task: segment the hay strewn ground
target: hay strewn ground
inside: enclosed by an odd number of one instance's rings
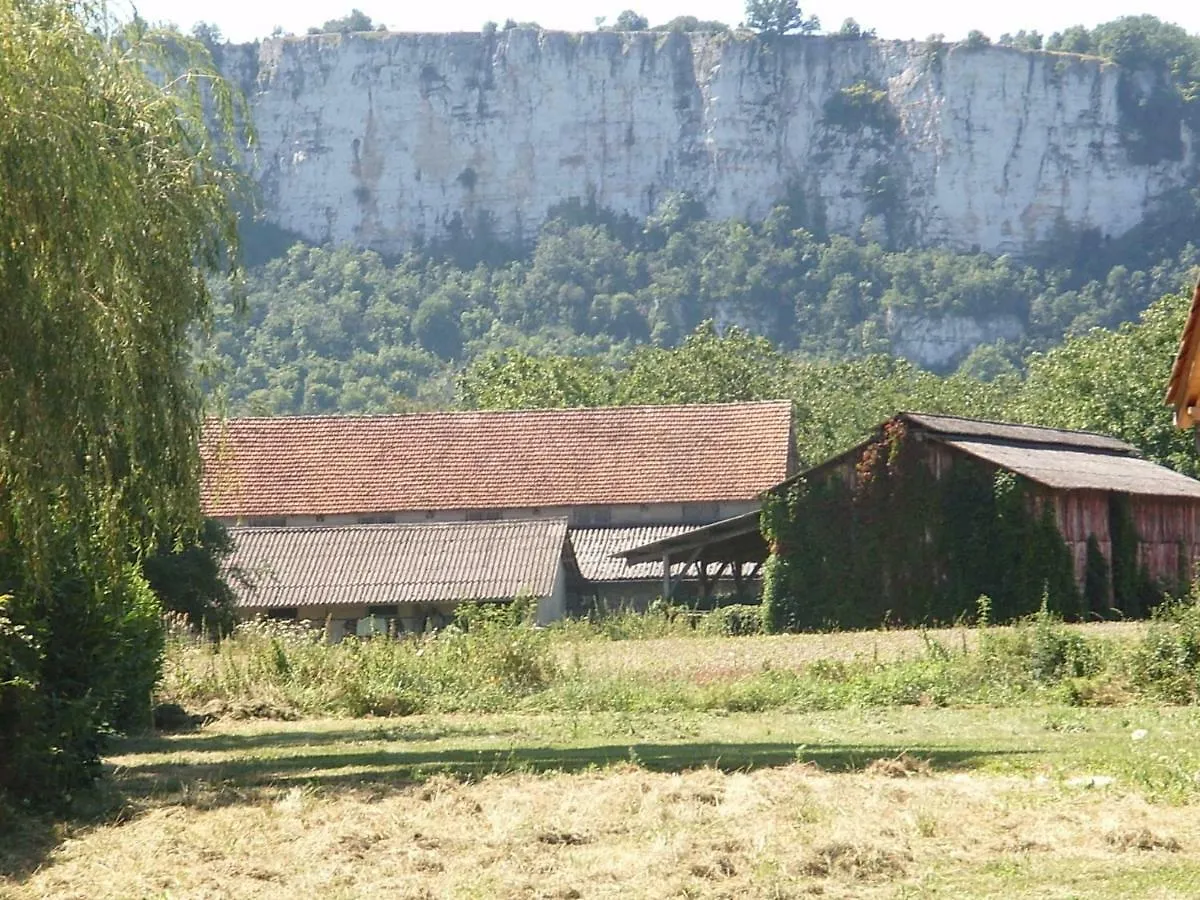
[[[1190,654],[1200,623],[1072,627],[1041,619],[1010,629],[724,638],[678,635],[616,641],[580,626],[545,633],[484,623],[466,633],[401,644],[383,640],[330,648],[298,634],[255,627],[217,649],[185,640],[171,643],[164,695],[219,716],[195,730],[122,740],[108,757],[109,778],[97,796],[77,797],[75,814],[58,821],[0,807],[0,898],[590,897],[1200,897],[1200,708],[1195,703],[1198,675]]]
[[[127,742],[111,760],[124,804],[110,823],[72,830],[30,870],[4,884],[0,894],[10,898],[429,897],[1192,897],[1200,893],[1200,817],[1190,795],[1161,788],[1200,773],[1200,759],[1186,754],[1178,772],[1173,753],[1200,741],[1200,713],[1194,710],[956,710],[911,708],[868,713],[711,715],[449,716],[294,722],[220,722],[191,733]]]

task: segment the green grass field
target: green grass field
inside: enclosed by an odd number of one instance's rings
[[[5,897],[675,897],[989,897],[1194,897],[1200,890],[1200,822],[1194,803],[1200,763],[1200,711],[1192,709],[909,709],[808,714],[731,714],[433,715],[395,719],[223,722],[189,733],[124,741],[111,758],[113,808],[98,821],[9,845],[0,857],[17,873],[2,889]]]
[[[334,648],[254,633],[217,649],[182,642],[172,646],[163,696],[224,711],[224,716],[185,733],[123,738],[105,759],[109,777],[96,795],[76,798],[72,815],[57,819],[1,812],[0,895],[7,898],[410,897],[889,897],[1200,897],[1200,707],[1169,704],[1134,677],[1148,672],[1188,698],[1187,629],[1164,635],[1142,626],[1071,628],[1044,623],[1016,629],[734,638],[674,635],[616,642],[592,635],[477,630],[474,637],[400,648],[382,643]],[[384,717],[349,715],[354,697],[382,703],[389,682],[397,692],[427,687],[430,711]]]

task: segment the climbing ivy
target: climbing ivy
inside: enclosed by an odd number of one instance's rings
[[[1009,473],[994,474],[979,463],[957,458],[936,477],[928,456],[901,420],[893,420],[871,441],[835,465],[793,482],[764,505],[763,528],[773,555],[764,582],[764,621],[775,630],[796,630],[829,626],[853,627],[952,621],[973,614],[980,594],[990,597],[993,620],[1004,621],[1035,612],[1044,600],[1051,611],[1075,619],[1083,612],[1071,554],[1056,525],[1050,504],[1038,504],[1027,481]]]

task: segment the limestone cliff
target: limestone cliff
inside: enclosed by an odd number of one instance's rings
[[[1191,133],[1181,124],[1162,152],[1131,153],[1122,107],[1138,80],[1099,60],[1005,49],[807,37],[767,41],[742,37],[672,34],[562,33],[516,30],[487,34],[372,34],[273,39],[251,48],[230,48],[227,65],[250,99],[260,142],[255,170],[270,221],[314,241],[346,242],[390,252],[484,222],[503,237],[531,236],[550,208],[573,196],[643,218],[670,192],[689,191],[716,217],[760,217],[790,191],[799,191],[831,230],[883,237],[899,242],[1021,253],[1065,224],[1119,235],[1139,222],[1163,192],[1186,182],[1196,165]]]

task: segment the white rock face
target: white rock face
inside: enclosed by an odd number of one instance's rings
[[[487,220],[498,236],[530,237],[553,206],[573,197],[643,218],[670,192],[688,191],[705,202],[709,216],[760,218],[791,189],[799,189],[834,231],[892,237],[910,243],[1022,253],[1066,223],[1115,236],[1138,224],[1162,192],[1184,183],[1195,169],[1190,133],[1183,131],[1181,159],[1134,165],[1121,139],[1117,68],[1094,60],[993,48],[950,47],[935,58],[923,44],[796,37],[768,42],[729,36],[595,33],[579,35],[514,29],[490,36],[383,34],[272,39],[258,48],[230,48],[228,68],[247,90],[260,140],[255,170],[270,221],[314,241],[346,242],[391,253]],[[843,89],[865,81],[884,90],[894,128],[839,124],[826,119],[827,103]]]
[[[984,319],[955,315],[946,315],[936,319],[907,313],[888,311],[886,326],[892,354],[906,359],[923,367],[937,370],[946,369],[957,363],[975,347],[1003,339],[1011,341],[1019,340],[1024,334],[1023,325],[1017,317],[1009,315]]]

